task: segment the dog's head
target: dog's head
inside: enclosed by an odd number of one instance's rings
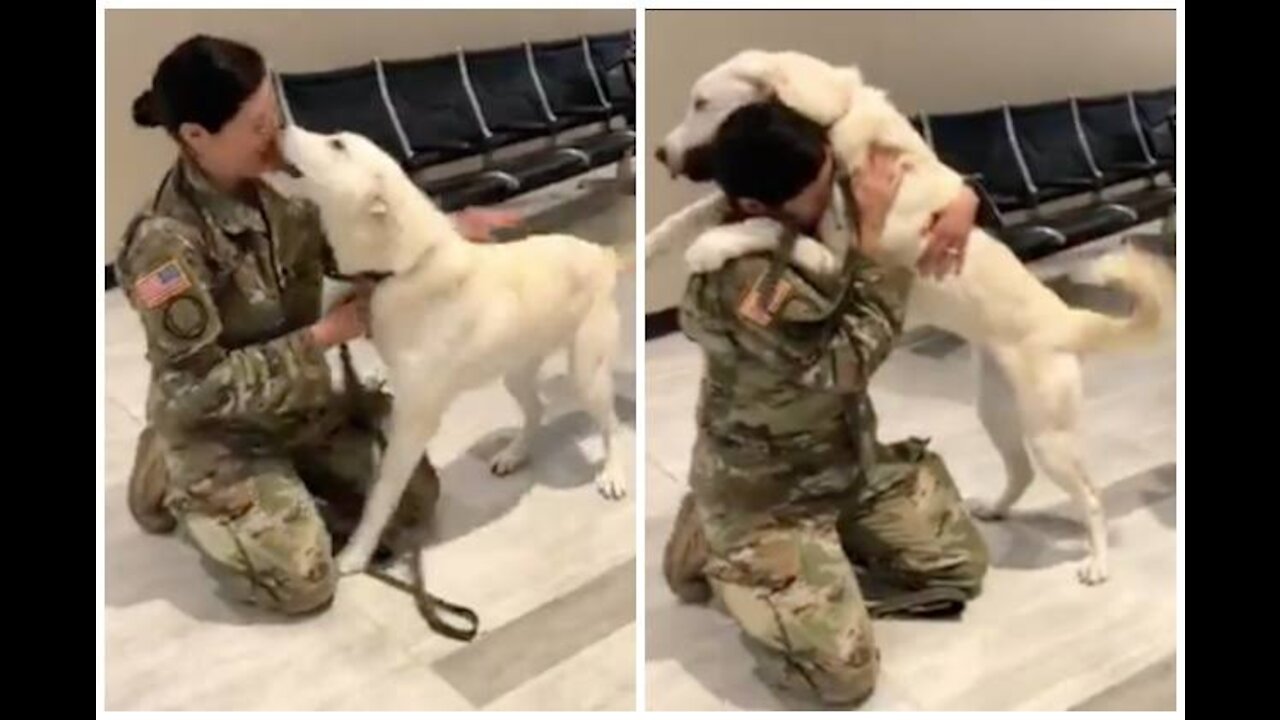
[[[415,250],[402,241],[405,184],[417,193],[397,162],[367,138],[355,133],[318,134],[291,125],[283,131],[280,141],[283,169],[266,174],[263,179],[285,196],[307,199],[317,206],[338,268],[342,273],[397,272],[413,261]]]
[[[657,159],[669,169],[673,177],[682,175],[699,182],[710,179],[711,145],[721,124],[735,110],[745,105],[771,99],[776,100],[823,126],[830,126],[848,110],[854,90],[861,84],[861,76],[854,67],[837,68],[816,58],[801,53],[748,50],[740,53],[700,77],[693,86],[689,108],[682,122],[666,136],[657,152]]]

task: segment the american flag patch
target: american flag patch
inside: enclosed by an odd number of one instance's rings
[[[134,294],[138,301],[148,309],[155,309],[169,299],[184,292],[192,287],[190,280],[176,260],[170,260],[134,283]]]

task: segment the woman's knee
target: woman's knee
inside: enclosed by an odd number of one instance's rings
[[[859,703],[873,692],[879,669],[879,653],[875,643],[868,611],[850,571],[833,565],[830,577],[799,577],[784,589],[774,590],[730,584],[713,579],[716,594],[750,640],[762,673],[773,684],[831,706],[851,706]]]
[[[879,653],[869,633],[840,633],[836,631],[822,643],[823,648],[788,647],[777,650],[777,658],[760,663],[765,676],[773,675],[773,682],[787,691],[832,707],[849,707],[858,705],[873,693],[879,673]]]
[[[258,607],[266,611],[289,615],[308,614],[327,607],[335,596],[338,576],[333,561],[328,557],[300,548],[296,555],[256,566],[244,563],[242,557],[220,559],[206,555],[206,565],[222,588],[222,594],[231,599]]]
[[[255,479],[254,500],[246,511],[235,517],[194,512],[183,514],[182,521],[186,536],[201,554],[209,571],[222,587],[224,595],[274,612],[297,614],[312,612],[329,604],[336,590],[337,573],[333,560],[329,534],[311,499],[299,483],[269,477]]]
[[[837,706],[849,706],[859,704],[871,695],[874,690],[879,671],[879,652],[870,633],[860,632],[843,637],[834,654],[816,659],[812,680],[819,699],[825,704]]]
[[[953,574],[957,585],[966,591],[970,598],[976,597],[980,592],[990,564],[987,546],[975,529],[974,534],[974,541],[965,545],[961,550],[962,560],[957,566]]]
[[[263,604],[266,609],[289,615],[308,614],[328,607],[335,596],[338,576],[333,562],[326,558],[318,562],[310,562],[294,567],[284,568],[276,587]]]

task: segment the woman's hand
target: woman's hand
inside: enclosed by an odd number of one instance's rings
[[[941,279],[948,274],[958,273],[962,266],[969,236],[975,225],[979,202],[977,194],[965,185],[961,193],[945,208],[935,216],[929,226],[922,230],[928,237],[926,247],[917,264],[918,271],[923,275]]]
[[[369,307],[372,287],[361,287],[339,302],[311,326],[310,331],[313,340],[319,347],[327,349],[367,335],[369,326]]]
[[[901,184],[904,173],[909,167],[898,162],[899,152],[874,145],[870,150],[865,165],[852,177],[852,191],[857,206],[859,219],[858,240],[863,251],[874,255],[887,218]]]
[[[508,228],[517,226],[523,222],[523,217],[518,211],[483,208],[468,208],[452,214],[455,225],[463,236],[475,242],[488,242],[493,240],[493,231],[502,228]]]

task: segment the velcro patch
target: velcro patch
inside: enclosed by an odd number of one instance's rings
[[[792,285],[784,279],[779,279],[774,287],[772,296],[767,303],[763,302],[761,285],[767,273],[763,273],[743,296],[738,306],[738,313],[745,319],[762,326],[767,326],[771,324],[775,315],[791,295],[793,291]]]
[[[143,306],[148,309],[158,308],[168,300],[190,289],[193,285],[186,273],[175,259],[171,259],[138,280],[134,284],[134,295]]]
[[[163,320],[163,325],[168,332],[179,339],[192,340],[201,337],[208,327],[209,313],[200,302],[189,296],[175,297],[164,309]]]

